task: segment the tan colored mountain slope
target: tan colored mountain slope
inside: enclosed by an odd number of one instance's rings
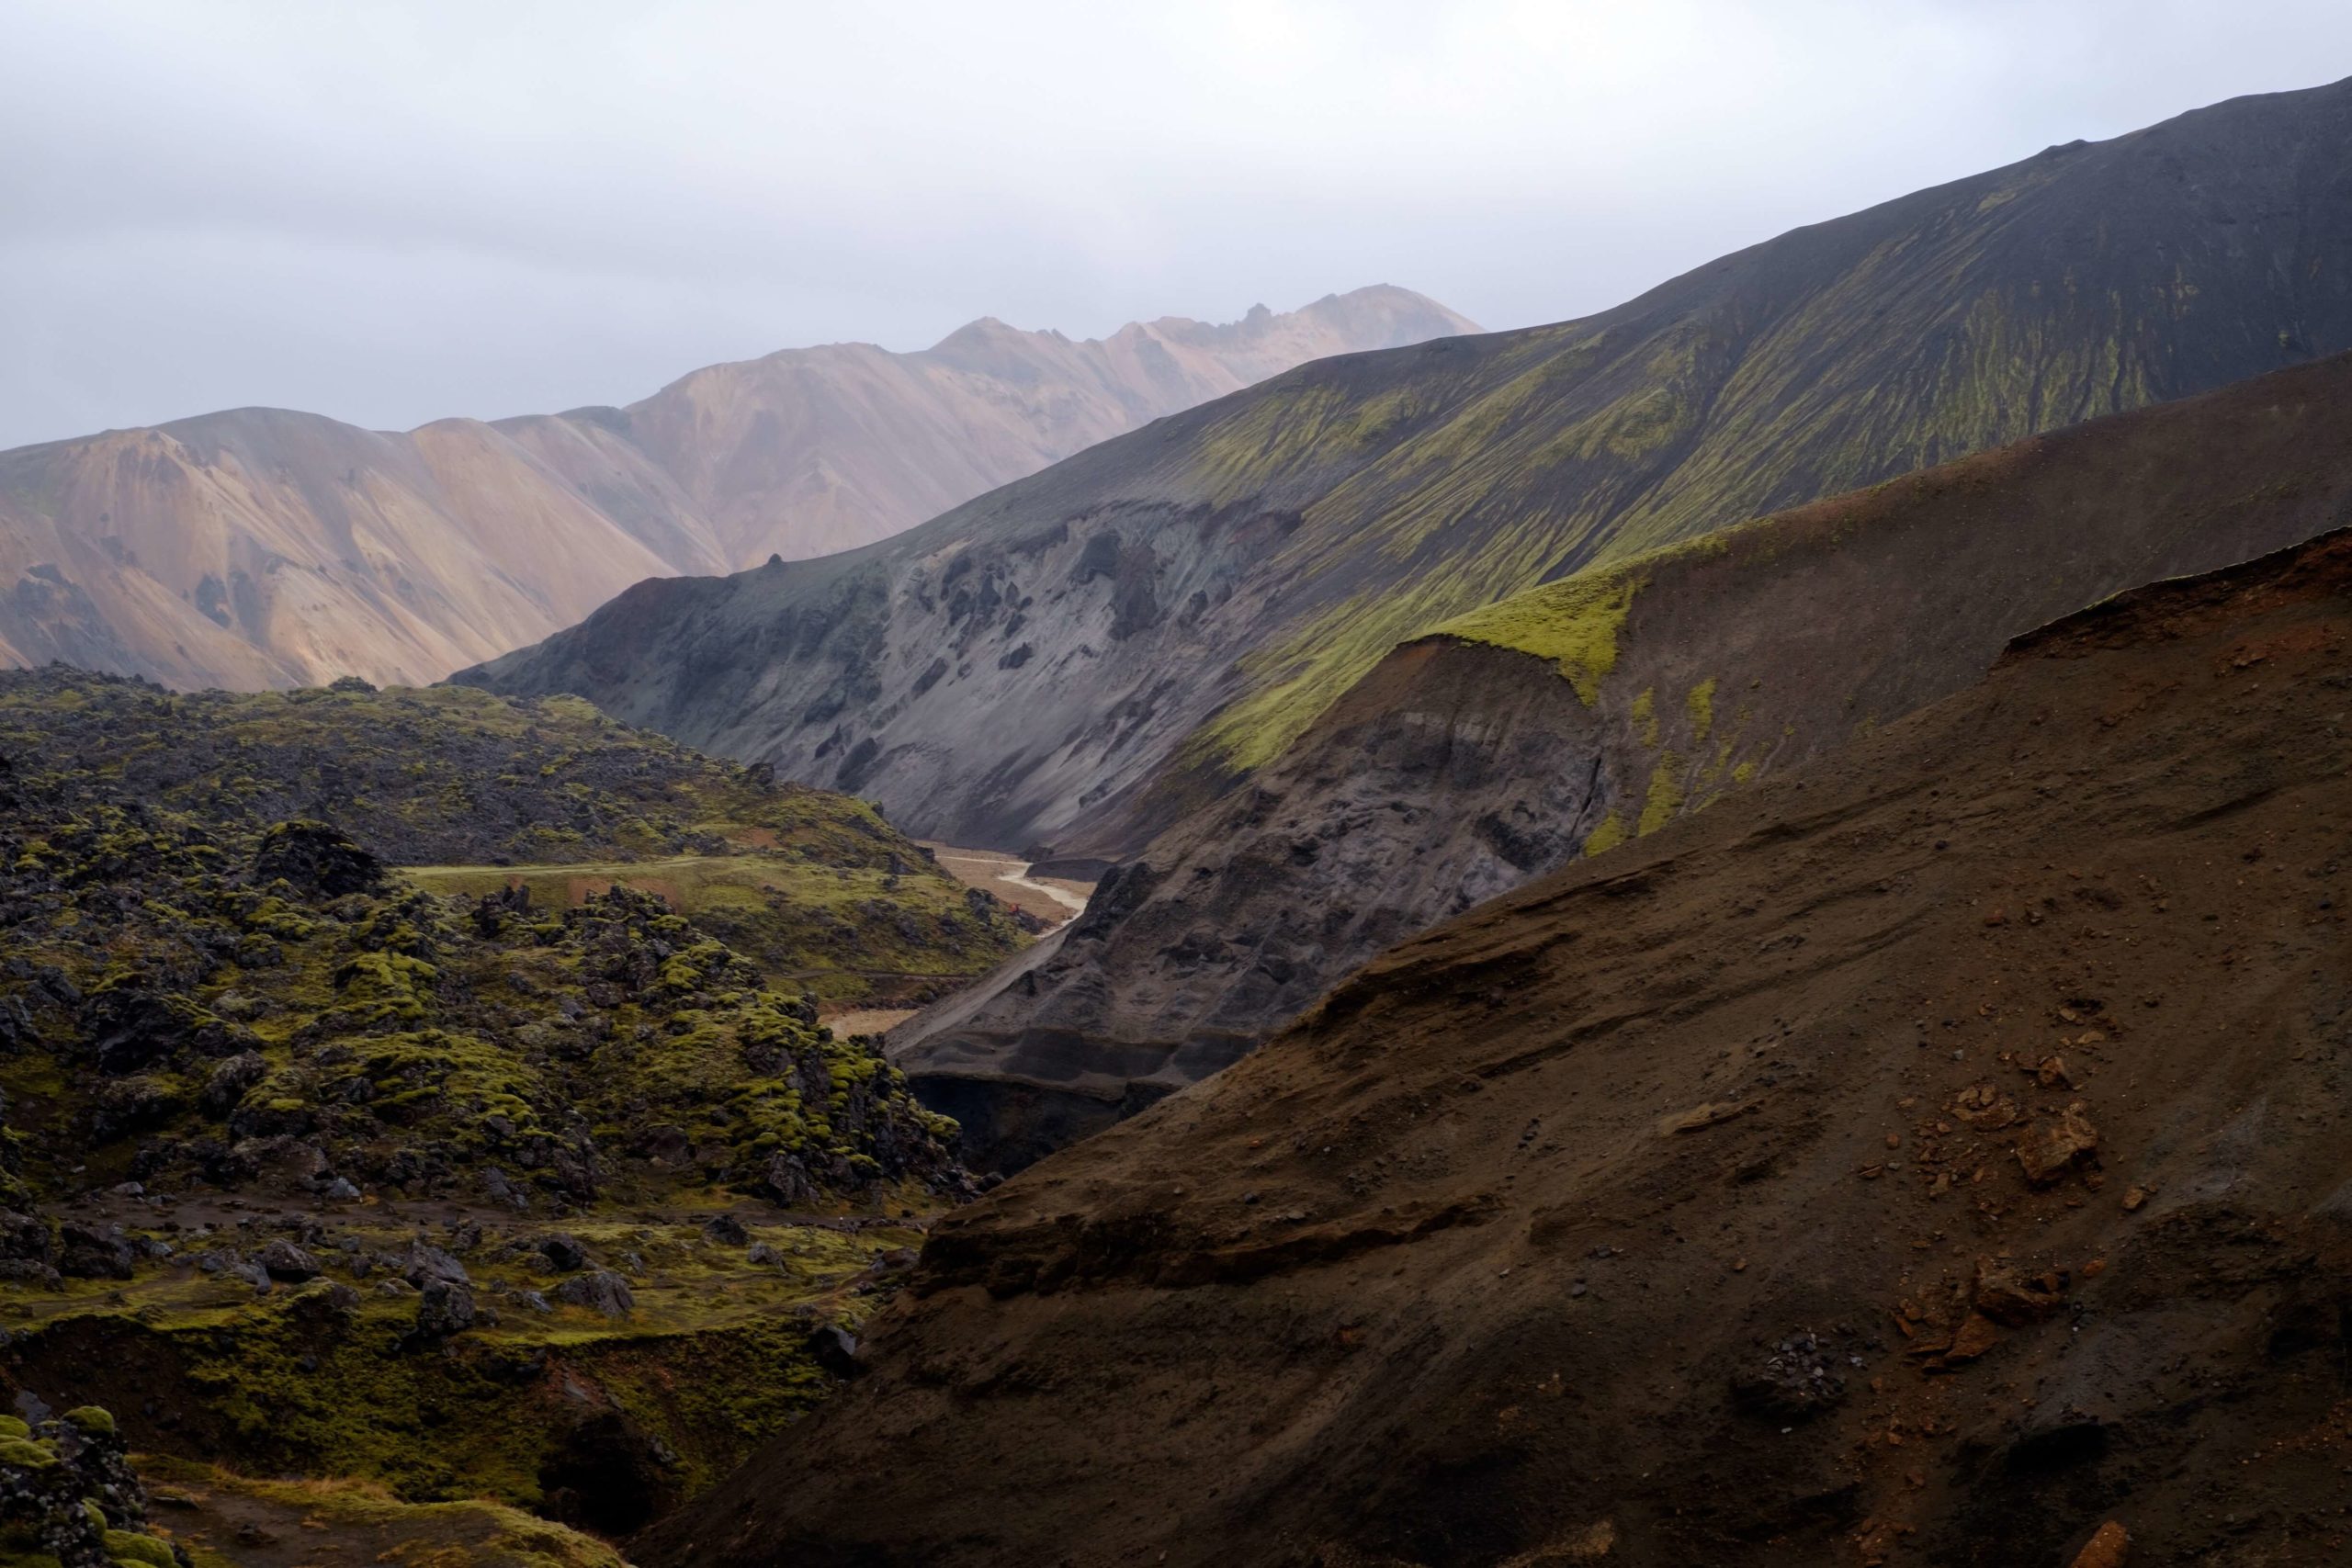
[[[867,545],[1149,420],[1213,400],[1311,359],[1477,332],[1476,324],[1410,291],[1384,286],[1327,298],[1282,316],[1257,306],[1241,321],[1218,326],[1174,317],[1125,326],[1107,339],[1075,342],[1056,332],[1024,333],[984,317],[919,354],[892,354],[870,344],[836,344],[699,370],[616,416],[637,443],[675,476],[718,532],[734,567],[756,566],[773,553],[797,559]]]
[[[248,410],[0,455],[0,652],[17,664],[60,660],[108,671],[142,673],[178,687],[316,684],[341,672],[420,684],[537,626],[562,626],[633,580],[713,566],[720,559],[706,528],[678,527],[659,553],[608,515],[574,482],[499,429],[474,422],[447,421],[404,435],[364,432],[313,414]],[[659,505],[662,483],[643,459],[611,439],[601,454],[584,438],[571,448],[583,473],[603,459],[619,491],[633,485]]]
[[[495,422],[442,421],[405,434],[368,432],[310,413],[254,408],[0,453],[0,665],[66,661],[189,687],[295,686],[353,672],[381,682],[422,683],[574,624],[622,589],[647,577],[718,572],[775,554],[799,558],[878,539],[1100,440],[1314,357],[1477,330],[1469,321],[1409,291],[1382,286],[1219,327],[1170,317],[1087,343],[979,321],[916,355],[842,344],[699,370],[637,405]]]

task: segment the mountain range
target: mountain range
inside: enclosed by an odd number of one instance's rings
[[[1312,358],[1476,331],[1474,323],[1408,290],[1379,286],[1220,326],[1169,317],[1084,342],[982,319],[917,354],[852,344],[794,350],[695,371],[639,403],[490,422],[447,419],[404,434],[365,431],[314,414],[252,408],[0,453],[0,666],[63,661],[187,688],[293,686],[353,673],[375,682],[420,683],[556,631],[637,581],[828,553],[879,539],[1087,446]]]
[[[825,348],[700,373],[637,406],[384,436],[259,412],[0,457],[0,520],[38,545],[0,607],[7,655],[236,657],[255,682],[304,679],[374,639],[428,663],[482,624],[659,562],[582,622],[431,688],[189,694],[57,665],[0,676],[0,1550],[93,1568],[231,1539],[277,1563],[375,1556],[654,1568],[1158,1563],[1171,1568],[1990,1568],[2340,1561],[2352,1359],[2352,83],[2222,104],[1783,234],[1585,320],[1492,335],[1393,288],[1216,329],[1163,321],[1083,345],[981,321],[920,356]],[[992,894],[1091,883],[1084,910],[1058,931]],[[809,559],[762,545],[777,517],[803,527]]]
[[[1395,646],[1517,592],[1736,523],[2088,418],[2195,393],[2352,345],[2352,84],[2223,103],[2109,141],[2052,147],[2025,161],[1795,231],[1698,268],[1608,312],[1562,324],[1322,360],[1099,446],[877,545],[813,561],[776,562],[727,578],[645,581],[570,630],[458,678],[516,694],[579,693],[618,716],[805,780],[866,795],[920,835],[1062,857],[1117,861],[1275,759]]]
[[[726,1568],[786,1560],[955,1568],[1070,1561],[1235,1565],[1901,1564],[1944,1568],[2340,1558],[2351,1163],[2342,1134],[2351,825],[2352,535],[2339,531],[2280,557],[2129,593],[2013,643],[1989,679],[1695,816],[1492,900],[1363,966],[1254,1056],[1008,1181],[937,1225],[857,1384],[632,1546],[650,1568]]]
[[[890,1053],[925,1102],[958,1119],[967,1164],[1013,1169],[1237,1060],[1386,947],[1575,860],[1635,839],[1977,682],[2012,637],[2143,581],[2215,569],[2352,525],[2352,354],[2186,400],[2084,423],[1533,589],[1397,648],[1248,784],[1192,813],[1110,873],[1082,917],[891,1034]]]

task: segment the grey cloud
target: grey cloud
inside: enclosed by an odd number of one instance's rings
[[[699,363],[841,337],[916,347],[979,313],[1085,334],[1165,311],[1220,318],[1378,280],[1416,287],[1496,327],[1574,316],[1770,233],[2079,137],[2107,136],[2232,94],[2311,85],[2352,71],[2352,8],[2304,0],[2192,4],[1665,0],[1652,6],[1208,0],[1164,6],[386,5],[0,1],[0,446],[260,400],[387,426],[637,397]]]

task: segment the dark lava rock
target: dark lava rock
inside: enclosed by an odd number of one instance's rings
[[[301,819],[281,823],[266,831],[254,854],[254,872],[263,883],[281,878],[297,887],[327,897],[379,891],[386,884],[385,863],[334,828],[320,822]]]
[[[421,1287],[416,1328],[417,1335],[427,1337],[445,1337],[472,1327],[477,1315],[473,1293],[468,1286],[439,1279],[427,1279]]]
[[[720,1214],[706,1222],[702,1226],[703,1234],[711,1240],[723,1246],[741,1247],[749,1246],[750,1235],[742,1223],[732,1214]]]
[[[0,1258],[27,1260],[47,1263],[54,1260],[56,1243],[47,1224],[38,1218],[13,1211],[0,1210]]]
[[[321,1269],[312,1256],[291,1241],[282,1238],[269,1242],[254,1254],[253,1259],[273,1280],[292,1282],[305,1281],[317,1276]]]
[[[462,1263],[447,1252],[422,1241],[414,1241],[403,1251],[395,1255],[389,1260],[392,1268],[412,1284],[422,1290],[433,1281],[458,1286],[470,1286],[470,1278]]]
[[[634,1308],[633,1294],[626,1280],[614,1270],[597,1269],[564,1280],[552,1293],[555,1300],[568,1304],[590,1308],[614,1319],[626,1318]]]
[[[14,1050],[33,1043],[38,1035],[29,1007],[22,998],[16,996],[0,997],[0,1049]]]
[[[492,1166],[484,1170],[482,1179],[485,1191],[492,1201],[520,1213],[526,1213],[531,1208],[528,1194],[514,1184],[499,1167]]]
[[[135,1074],[186,1048],[214,1057],[238,1050],[252,1037],[232,1027],[187,998],[133,980],[112,984],[87,995],[78,1007],[78,1027],[100,1069],[109,1075]]]
[[[221,1119],[233,1110],[248,1090],[266,1075],[266,1062],[257,1052],[245,1051],[225,1058],[216,1065],[198,1097],[198,1108],[209,1116]]]
[[[1735,1404],[1752,1414],[1788,1422],[1806,1420],[1838,1404],[1846,1394],[1845,1380],[1833,1368],[1844,1355],[1813,1332],[1800,1329],[1771,1347],[1760,1362],[1736,1374],[1731,1382]]]
[[[55,1267],[66,1277],[131,1279],[137,1251],[119,1225],[103,1231],[81,1222],[67,1221],[60,1226],[60,1251]]]
[[[567,1233],[551,1233],[538,1243],[537,1250],[544,1256],[550,1267],[560,1272],[573,1272],[587,1266],[588,1256],[582,1245]]]
[[[858,1337],[847,1328],[838,1324],[831,1324],[819,1328],[810,1335],[807,1345],[810,1355],[825,1371],[844,1379],[856,1377],[865,1371]]]
[[[0,1442],[0,1532],[9,1538],[8,1562],[51,1562],[62,1568],[119,1568],[119,1563],[187,1564],[186,1552],[144,1531],[146,1497],[108,1412],[85,1405],[30,1427],[14,1423]]]

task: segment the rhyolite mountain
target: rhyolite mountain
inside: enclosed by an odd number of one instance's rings
[[[1322,360],[1087,451],[874,547],[728,577],[640,583],[575,628],[459,678],[518,693],[577,692],[628,720],[880,801],[896,822],[948,840],[1116,860],[1192,806],[1271,760],[1398,642],[1514,592],[1653,547],[2086,418],[2205,390],[2352,344],[2352,84],[2223,103],[2101,144],[2076,144],[1782,236],[1697,269],[1612,310],[1564,324]]]
[[[832,552],[881,538],[1099,440],[1321,355],[1477,330],[1464,319],[1410,291],[1383,285],[1220,326],[1169,317],[1084,342],[982,319],[917,354],[842,343],[696,370],[637,404],[495,421],[444,420],[405,434],[364,431],[315,414],[253,408],[0,453],[0,665],[65,661],[190,688],[311,685],[347,672],[387,683],[421,683],[572,624],[634,581]]]
[[[2352,975],[2352,536],[2338,532],[2280,558],[2128,594],[2019,641],[1987,681],[1639,840],[1490,901],[1362,968],[1295,1026],[1236,1066],[1012,1179],[933,1229],[905,1296],[869,1330],[867,1376],[631,1549],[650,1568],[731,1568],[785,1561],[964,1568],[1083,1559],[1225,1568],[1281,1564],[1984,1568],[2129,1561],[2328,1562],[2341,1556],[2352,1144],[2343,1134]]]
[[[1230,1064],[1380,950],[1576,858],[1648,833],[1744,784],[1812,757],[1981,679],[2007,638],[2142,581],[2225,566],[2352,523],[2352,354],[2189,399],[2087,423],[1531,590],[1397,648],[1248,784],[1196,809],[1110,874],[1082,917],[891,1033],[891,1054],[925,1102],[958,1119],[967,1164],[1013,1168]]]

